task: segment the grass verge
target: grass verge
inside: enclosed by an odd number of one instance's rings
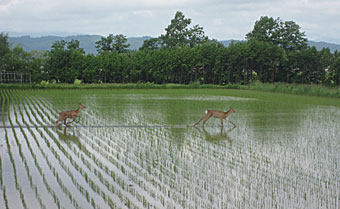
[[[135,83],[119,84],[115,83],[111,84],[0,84],[0,89],[235,89],[254,90],[270,92],[284,93],[288,93],[301,95],[320,96],[340,98],[340,87],[328,87],[321,85],[296,84],[280,83],[266,83],[254,82],[247,85],[235,84],[219,85],[194,83],[186,85],[182,84],[165,84],[143,83]]]

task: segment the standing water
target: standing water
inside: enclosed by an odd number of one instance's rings
[[[0,130],[0,171],[1,177],[0,208],[340,208],[340,102],[336,99],[233,90],[2,90],[0,103],[2,115]],[[222,128],[219,119],[210,118],[204,126],[190,126],[204,116],[206,109],[227,110],[231,107],[236,111],[228,117],[237,127],[225,121]],[[79,102],[88,107],[82,110],[79,123],[72,122],[69,128],[62,126],[56,127],[55,122],[58,118],[58,112],[77,109]]]

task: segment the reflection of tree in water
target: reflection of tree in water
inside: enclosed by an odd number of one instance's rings
[[[201,129],[205,137],[205,141],[206,140],[210,142],[218,142],[223,140],[227,140],[230,144],[232,142],[231,138],[228,135],[228,133],[232,131],[235,127],[229,129],[225,129],[225,131],[223,126],[220,126],[220,128],[219,132],[211,132],[206,130],[204,126],[200,127],[194,127],[201,132]]]
[[[72,133],[68,131],[67,132],[68,128],[69,127],[65,127],[63,128],[59,126],[56,131],[59,137],[59,140],[64,142],[67,143],[73,142],[74,143],[78,145],[79,147],[81,144],[78,136],[75,135],[75,133],[74,129],[72,129]]]
[[[295,130],[298,126],[303,118],[304,117],[300,117],[301,110],[305,108],[304,103],[299,101],[299,98],[294,95],[269,94],[267,98],[246,103],[242,108],[244,113],[248,123],[256,131],[264,132],[274,130],[279,130],[288,131]]]

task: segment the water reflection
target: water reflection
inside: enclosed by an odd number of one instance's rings
[[[74,143],[78,145],[81,145],[81,143],[78,136],[76,136],[75,131],[76,130],[72,129],[72,134],[71,131],[68,131],[69,127],[65,127],[63,128],[60,126],[58,126],[56,130],[57,133],[59,137],[59,140],[64,142],[67,143],[73,142]]]
[[[204,135],[206,141],[213,142],[218,142],[224,140],[228,141],[230,143],[232,142],[231,138],[228,135],[228,133],[232,131],[232,130],[236,128],[234,127],[226,129],[224,129],[224,126],[220,126],[218,132],[215,131],[218,129],[212,128],[214,129],[208,128],[208,132],[204,126],[200,127],[195,127],[196,131],[197,130]]]

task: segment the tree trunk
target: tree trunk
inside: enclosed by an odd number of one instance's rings
[[[275,81],[275,75],[277,70],[275,67],[272,72],[272,83],[276,82]]]

